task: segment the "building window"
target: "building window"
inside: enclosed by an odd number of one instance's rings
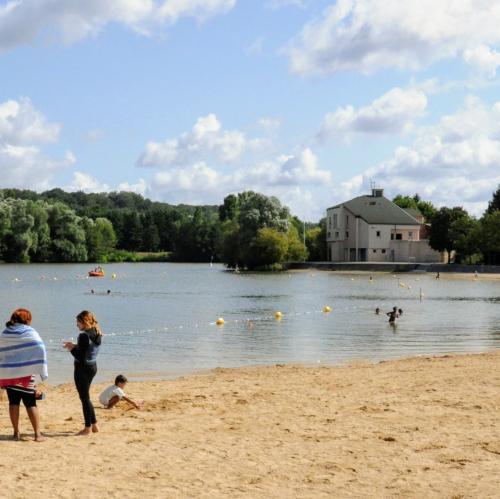
[[[331,237],[331,233],[329,232],[328,231],[327,237],[330,238]]]
[[[396,240],[402,240],[402,235],[401,233],[397,233],[396,236]]]
[[[333,227],[336,228],[337,228],[338,224],[338,216],[339,215],[335,214],[333,216]]]
[[[394,240],[394,235],[395,234],[391,233],[391,240]]]
[[[348,240],[349,236],[349,232],[347,230],[345,233],[345,236]]]
[[[339,231],[335,232],[335,238],[338,239],[339,237],[339,232],[337,232]]]
[[[331,219],[332,218],[328,217],[328,227],[330,230],[331,226]]]
[[[376,236],[379,237],[381,236],[381,232],[380,231],[376,231]]]
[[[413,233],[414,232],[410,231],[408,233],[408,238],[411,239],[413,238]]]
[[[373,249],[373,253],[377,253],[377,250],[375,249]]]
[[[383,255],[384,254],[386,253],[386,249],[382,249],[381,251]]]
[[[346,228],[348,226],[349,222],[349,217],[350,216],[346,215]]]

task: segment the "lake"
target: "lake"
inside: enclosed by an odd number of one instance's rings
[[[54,384],[72,380],[72,357],[62,347],[62,341],[78,337],[74,316],[84,309],[94,311],[105,335],[99,358],[98,380],[112,380],[116,374],[123,373],[134,379],[154,377],[169,378],[209,368],[281,363],[336,364],[355,359],[375,361],[417,355],[453,352],[480,352],[500,347],[500,280],[476,280],[471,276],[458,279],[441,274],[441,279],[422,273],[400,274],[372,274],[373,282],[369,283],[369,274],[342,274],[324,271],[308,271],[281,273],[228,273],[221,265],[159,263],[105,265],[105,278],[85,278],[92,266],[79,264],[39,265],[0,265],[0,290],[2,322],[6,322],[14,309],[22,306],[33,311],[33,324],[45,341],[48,349],[50,382]],[[389,325],[385,313],[396,305],[405,311],[394,329]],[[225,318],[224,327],[214,325],[218,317]],[[281,321],[275,320],[275,311],[282,311]],[[385,314],[378,316],[373,312],[379,306]],[[323,306],[331,306],[332,313],[323,313]]]

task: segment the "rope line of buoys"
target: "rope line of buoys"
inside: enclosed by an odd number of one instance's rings
[[[179,331],[185,329],[196,329],[200,328],[200,324],[197,323],[193,324],[181,324],[141,330],[134,330],[118,332],[107,332],[103,335],[107,338],[109,337],[118,338],[135,335],[139,335]],[[228,321],[221,317],[210,323],[201,325],[202,326],[222,326],[226,324],[245,324],[249,327],[253,327],[257,322],[264,322],[274,320],[279,321],[286,315],[280,311],[276,311],[273,316],[260,316],[244,319],[236,319]],[[324,314],[327,310],[331,311],[331,307],[327,306],[320,310],[287,313],[286,316],[291,318],[313,314]],[[50,338],[45,342],[49,345],[56,345],[66,341],[75,341],[76,337],[66,337]]]

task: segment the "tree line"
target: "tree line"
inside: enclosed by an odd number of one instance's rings
[[[417,193],[414,197],[397,195],[393,200],[399,207],[416,209],[422,213],[430,226],[429,245],[437,251],[447,251],[449,259],[453,253],[455,263],[476,264],[482,263],[487,264],[500,264],[500,185],[493,195],[484,214],[480,218],[472,217],[463,207],[442,207],[438,209],[429,202],[423,201]]]
[[[252,192],[248,192],[227,196],[222,206],[207,206],[173,205],[152,201],[134,193],[126,192],[99,193],[67,192],[57,188],[39,194],[29,190],[3,189],[0,193],[0,260],[7,262],[88,262],[131,261],[144,258],[137,253],[167,255],[169,260],[196,262],[223,261],[231,267],[256,268],[295,259],[304,260],[308,254],[324,260],[325,246],[324,231],[316,224],[305,224],[295,217],[277,199]],[[263,254],[258,258],[253,257],[251,248]],[[237,249],[230,244],[231,236],[237,240]],[[233,232],[236,228],[242,232],[241,237]],[[310,249],[306,250],[304,238]]]
[[[305,223],[291,213],[277,198],[250,191],[228,195],[220,206],[212,205],[199,206],[175,205],[152,201],[134,193],[126,192],[99,193],[67,192],[57,188],[39,194],[29,190],[3,189],[0,193],[0,260],[7,262],[86,262],[137,261],[151,254],[174,261],[202,262],[221,261],[231,268],[253,269],[278,268],[284,263],[292,261],[326,261],[326,219],[322,218],[318,223]],[[478,219],[470,215],[462,207],[443,207],[438,209],[418,196],[397,196],[392,200],[402,208],[412,208],[421,212],[430,226],[430,246],[434,249],[455,254],[455,262],[500,264],[500,186],[493,196],[484,215]]]

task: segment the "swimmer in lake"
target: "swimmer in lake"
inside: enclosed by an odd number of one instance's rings
[[[378,306],[375,310],[375,314],[378,315],[380,315],[381,311],[379,307]]]
[[[394,306],[392,311],[389,312],[385,315],[389,316],[389,323],[394,324],[395,324],[396,320],[396,319],[398,316],[398,310],[396,306]]]

